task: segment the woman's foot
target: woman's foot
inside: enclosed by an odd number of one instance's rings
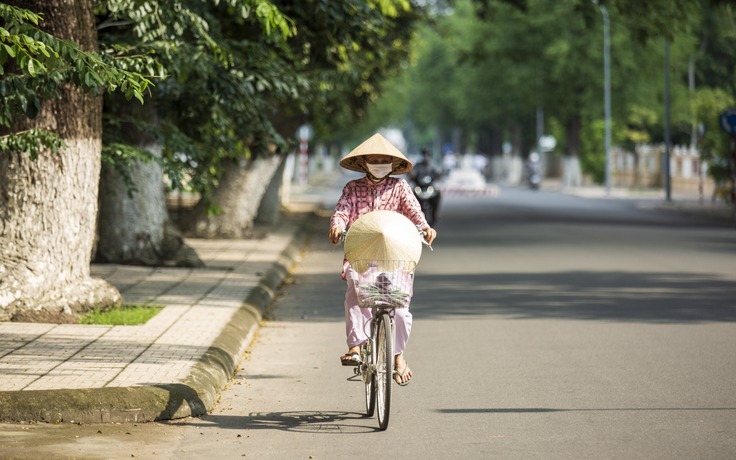
[[[403,386],[408,385],[411,380],[413,375],[411,370],[406,362],[403,357],[403,353],[395,356],[395,362],[394,379],[398,385]]]
[[[340,357],[341,362],[343,366],[356,366],[360,365],[361,360],[360,359],[360,346],[355,346],[350,348],[346,354]]]

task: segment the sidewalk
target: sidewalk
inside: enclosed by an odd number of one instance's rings
[[[720,200],[713,202],[710,197],[701,197],[696,194],[684,194],[672,193],[671,201],[667,201],[664,190],[636,190],[612,187],[607,194],[605,187],[601,186],[586,186],[565,188],[559,181],[548,180],[543,186],[544,190],[553,191],[584,198],[605,199],[623,199],[637,201],[640,208],[654,208],[675,211],[686,214],[703,216],[733,223],[736,222],[736,209],[731,205]]]
[[[277,289],[298,257],[307,236],[306,224],[293,217],[285,217],[281,225],[268,229],[264,239],[230,240],[187,240],[206,264],[206,268],[158,268],[117,265],[92,265],[93,277],[104,278],[119,289],[126,304],[145,304],[165,306],[163,310],[146,324],[138,326],[63,325],[35,323],[0,323],[0,422],[36,421],[89,423],[140,422],[204,414],[215,406],[218,392],[230,378]]]

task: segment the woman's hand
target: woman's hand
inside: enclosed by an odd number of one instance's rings
[[[424,237],[427,242],[430,246],[436,237],[437,236],[437,232],[432,228],[428,226],[421,229],[424,233]]]
[[[334,244],[335,244],[339,243],[342,238],[343,232],[343,230],[338,227],[331,227],[328,234],[328,239]]]

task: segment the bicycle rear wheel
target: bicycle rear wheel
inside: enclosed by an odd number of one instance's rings
[[[388,426],[390,413],[391,393],[391,386],[393,375],[393,365],[394,361],[393,350],[393,333],[391,320],[389,314],[383,313],[380,318],[376,330],[376,371],[374,375],[376,391],[376,395],[377,415],[380,429],[385,430]]]

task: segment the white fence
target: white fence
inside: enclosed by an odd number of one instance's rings
[[[634,152],[624,150],[620,148],[613,148],[611,152],[611,181],[613,187],[636,188],[664,188],[664,145],[656,145],[642,144],[636,146]],[[697,149],[686,146],[673,146],[670,153],[670,174],[672,190],[684,194],[695,194],[702,193],[706,196],[711,195],[715,187],[713,181],[707,175],[707,163],[702,163]]]

